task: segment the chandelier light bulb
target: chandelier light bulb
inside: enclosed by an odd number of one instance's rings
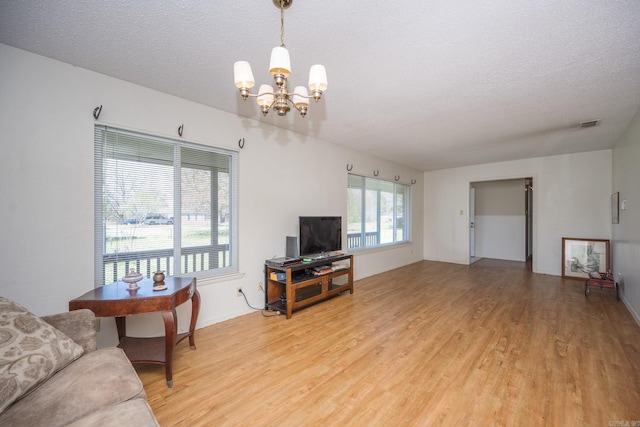
[[[309,97],[307,90],[304,86],[297,86],[294,90],[294,94],[292,100],[295,106],[297,107],[300,105],[307,105],[308,107],[308,102],[307,100]]]
[[[258,95],[256,99],[256,103],[260,106],[261,110],[265,116],[268,112],[270,108],[274,101],[274,93],[273,89],[270,85],[266,84],[262,84],[259,89]]]
[[[269,106],[273,103],[274,97],[274,92],[272,86],[266,84],[262,84],[259,89],[258,97],[257,97],[256,101],[259,106],[263,106],[265,105]]]
[[[237,88],[245,88],[250,89],[255,85],[255,81],[253,75],[250,64],[246,61],[238,61],[234,63],[234,76],[235,84]]]
[[[315,95],[318,91],[320,94],[328,88],[326,70],[324,66],[319,64],[316,64],[311,67],[309,75],[309,88]]]
[[[292,98],[293,104],[303,117],[306,115],[309,103],[308,102],[309,97],[307,90],[304,86],[297,86],[294,90],[294,94]]]
[[[272,49],[270,64],[270,72],[272,76],[281,75],[285,77],[289,77],[291,73],[290,57],[287,49],[283,47],[276,47]]]

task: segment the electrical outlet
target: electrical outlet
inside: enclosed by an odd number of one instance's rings
[[[243,292],[241,287],[238,287],[237,290],[237,295],[238,297],[242,296]]]

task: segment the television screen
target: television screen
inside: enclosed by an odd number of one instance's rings
[[[342,222],[341,217],[330,216],[306,217],[300,216],[299,221],[300,256],[324,253],[325,252],[340,251],[342,248]]]

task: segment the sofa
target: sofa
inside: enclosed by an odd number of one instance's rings
[[[39,318],[17,303],[0,296],[0,426],[122,426],[129,425],[138,427],[159,425],[148,404],[143,386],[131,363],[120,348],[113,347],[96,350],[97,325],[95,315],[89,310],[78,310]]]

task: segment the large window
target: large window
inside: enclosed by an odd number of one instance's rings
[[[350,174],[348,180],[347,233],[348,249],[374,247],[410,241],[409,229],[410,223],[410,189],[408,185]]]
[[[212,275],[236,271],[237,261],[237,226],[236,221],[237,153],[231,151],[166,139],[100,126],[95,127],[95,198],[96,286],[111,283],[121,278],[132,268],[149,278],[157,271],[164,271],[167,276],[176,276],[181,274]]]

